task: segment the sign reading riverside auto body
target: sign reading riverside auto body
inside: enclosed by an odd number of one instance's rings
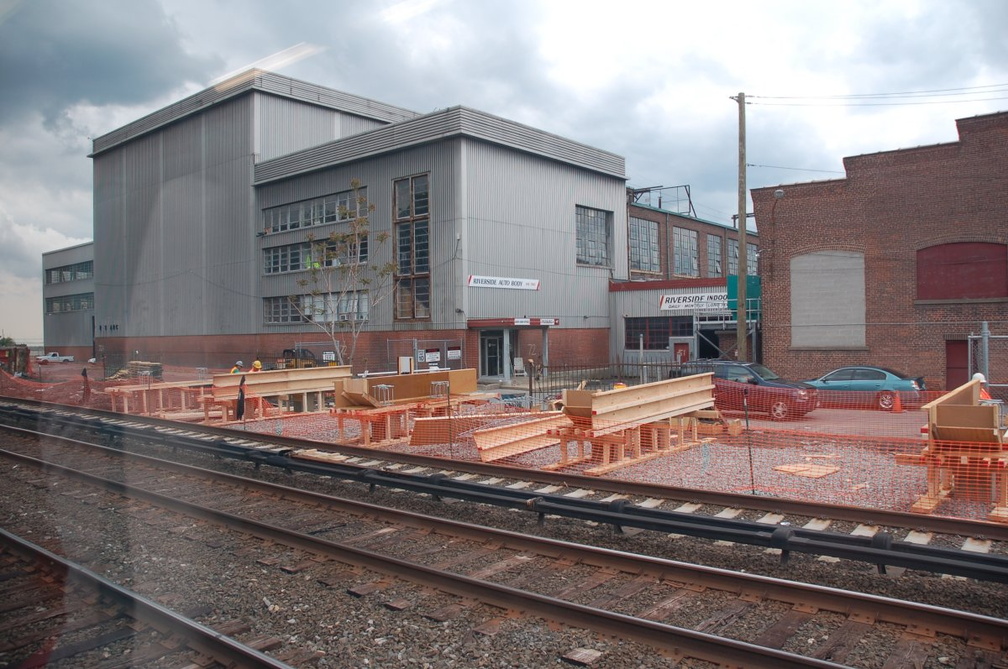
[[[669,295],[661,295],[659,305],[659,311],[728,311],[728,300],[727,291],[714,293],[689,293]]]
[[[479,276],[470,275],[468,281],[468,287],[485,288],[499,288],[523,290],[538,290],[540,285],[540,281],[535,279]]]

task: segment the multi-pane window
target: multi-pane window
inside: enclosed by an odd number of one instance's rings
[[[697,237],[697,231],[684,228],[675,227],[673,232],[674,238],[673,244],[674,256],[674,273],[679,276],[699,276]]]
[[[368,320],[369,307],[369,295],[367,291],[348,291],[344,293],[321,295],[306,295],[300,297],[300,302],[303,306],[306,314],[310,316],[312,320],[323,322]]]
[[[395,319],[430,319],[430,230],[429,207],[429,177],[425,174],[397,180],[394,184],[394,197],[393,208],[395,220],[396,266]]]
[[[722,244],[722,239],[719,235],[707,234],[707,275],[710,277],[719,277],[723,276]]]
[[[641,337],[643,334],[643,347],[647,350],[664,350],[669,348],[669,337],[685,337],[692,336],[694,327],[693,318],[689,316],[677,316],[673,317],[629,317],[625,319],[625,337],[624,348],[629,349],[638,349],[641,345]]]
[[[311,246],[308,242],[268,248],[264,249],[264,272],[268,274],[295,271],[306,269],[306,258],[310,257]]]
[[[264,265],[264,273],[269,274],[289,272],[309,269],[313,267],[334,267],[349,263],[368,262],[368,241],[366,236],[362,235],[358,242],[326,240],[293,244],[267,248],[263,249]]]
[[[72,295],[49,298],[45,299],[45,310],[46,314],[51,314],[91,310],[94,306],[94,293]]]
[[[356,193],[352,190],[310,200],[264,209],[264,232],[279,232],[350,220],[367,215],[367,188],[361,187]]]
[[[658,222],[633,217],[629,218],[629,237],[630,269],[657,273],[661,271],[658,235]]]
[[[264,308],[264,322],[269,324],[292,323],[301,323],[309,320],[302,314],[301,301],[301,297],[268,297],[263,300]]]
[[[45,281],[46,285],[89,279],[93,278],[93,261],[87,261],[51,269],[45,271]]]
[[[611,266],[612,224],[613,216],[611,212],[580,206],[576,206],[577,263],[586,265],[605,266]]]
[[[728,250],[729,254],[728,263],[728,274],[738,276],[738,255],[739,249],[738,240],[728,239]],[[746,269],[747,275],[758,275],[758,247],[754,244],[747,244],[747,264]]]

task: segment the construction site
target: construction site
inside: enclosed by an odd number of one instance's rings
[[[948,392],[927,392],[919,406],[882,411],[861,409],[862,403],[818,409],[795,420],[775,421],[768,416],[720,409],[710,373],[632,385],[617,381],[598,389],[586,389],[587,380],[574,381],[555,398],[536,404],[521,386],[488,389],[478,385],[475,369],[432,370],[352,376],[349,366],[298,367],[240,374],[176,368],[152,370],[137,362],[123,378],[94,382],[87,366],[50,364],[39,381],[0,373],[0,396],[32,399],[176,421],[220,426],[237,431],[282,435],[307,441],[295,457],[325,461],[347,459],[335,447],[348,444],[380,451],[409,452],[455,460],[494,462],[517,467],[650,482],[677,487],[782,497],[853,506],[1008,522],[1008,427],[1001,402],[983,400],[979,381],[973,380]]]

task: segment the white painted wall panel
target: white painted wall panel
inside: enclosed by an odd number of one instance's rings
[[[791,278],[791,346],[805,348],[865,347],[866,315],[864,257],[862,253],[842,251],[822,251],[791,258],[790,266]]]

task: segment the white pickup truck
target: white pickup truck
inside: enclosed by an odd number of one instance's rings
[[[57,352],[49,352],[49,353],[35,357],[39,363],[60,362],[74,362],[74,356],[70,355],[62,355]]]

